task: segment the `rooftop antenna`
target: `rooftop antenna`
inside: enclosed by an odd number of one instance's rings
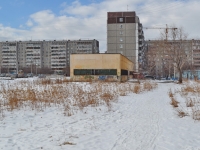
[[[127,12],[128,10],[128,4],[127,6]]]

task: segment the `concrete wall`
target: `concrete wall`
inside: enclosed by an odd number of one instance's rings
[[[138,56],[138,46],[137,23],[124,23],[122,24],[119,23],[115,24],[107,24],[107,52],[110,53],[120,53],[125,56],[129,58],[134,64],[137,64]],[[139,68],[137,67],[133,69],[137,70]]]

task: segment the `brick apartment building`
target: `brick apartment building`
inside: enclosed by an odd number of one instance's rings
[[[156,40],[147,41],[148,45],[147,60],[149,74],[150,73],[155,76],[165,77],[166,76],[174,76],[175,68],[174,69],[174,64],[172,59],[173,58],[169,56],[172,55],[173,51],[168,50],[167,46],[168,47],[173,44],[179,46],[180,42],[180,41],[171,41],[169,40],[166,44],[166,41]],[[193,40],[187,40],[181,41],[183,48],[185,55],[189,55],[188,60],[187,59],[183,67],[183,70],[200,70],[200,40],[196,40],[192,39]]]

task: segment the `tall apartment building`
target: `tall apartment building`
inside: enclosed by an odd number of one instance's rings
[[[42,69],[46,68],[58,73],[61,72],[69,73],[70,61],[70,54],[73,53],[99,53],[99,43],[98,41],[94,39],[95,40],[69,40],[55,41],[57,40],[51,41],[20,41],[10,42],[8,41],[4,42],[0,42],[0,64],[1,70],[4,69],[4,72],[16,72],[19,70],[28,69],[28,67],[31,71],[35,68]]]
[[[144,40],[144,36],[142,24],[140,22],[139,18],[134,11],[128,11],[126,12],[108,12],[107,15],[107,53],[120,53],[125,56],[133,62],[135,67],[134,66],[134,71],[139,72],[143,65],[144,53],[145,49]]]

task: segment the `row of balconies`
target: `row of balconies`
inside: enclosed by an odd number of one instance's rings
[[[51,58],[51,61],[66,61],[66,57],[65,59],[54,58]]]
[[[59,47],[51,47],[51,50],[57,50],[62,49],[66,49],[66,47],[61,47],[63,46]]]
[[[11,53],[16,54],[16,51],[2,51],[3,56],[5,54]]]
[[[51,59],[66,59],[66,57],[64,56],[65,57],[61,56],[51,56]]]
[[[59,51],[64,52],[67,50],[65,49],[52,49],[51,52],[61,52]]]
[[[40,56],[26,56],[26,59],[34,59],[32,60],[36,59],[40,59]]]
[[[53,54],[58,54],[63,55],[67,53],[65,51],[61,51],[59,52],[51,52],[51,56]]]
[[[2,51],[16,51],[16,49],[14,48],[2,48]]]
[[[16,58],[18,56],[14,55],[10,54],[11,55],[6,55],[0,56],[3,58]]]
[[[25,60],[32,61],[30,62],[40,61],[40,58],[34,58],[36,59],[29,58],[27,58],[23,60]]]
[[[40,56],[40,54],[26,54],[26,56]]]
[[[27,50],[34,49],[41,49],[41,47],[39,46],[35,46],[33,47],[26,47]]]
[[[51,65],[57,65],[60,66],[58,65],[65,66],[66,62],[51,62]]]
[[[64,67],[67,65],[65,64],[51,64],[52,69],[54,67],[62,67],[60,66]]]
[[[66,59],[62,59],[54,58],[56,59],[51,59],[51,61],[66,61]]]
[[[58,56],[62,56],[67,54],[65,53],[54,53],[50,55],[52,56],[50,57]]]
[[[16,65],[16,62],[12,62],[14,63],[2,63],[2,67],[4,65],[11,66]]]

